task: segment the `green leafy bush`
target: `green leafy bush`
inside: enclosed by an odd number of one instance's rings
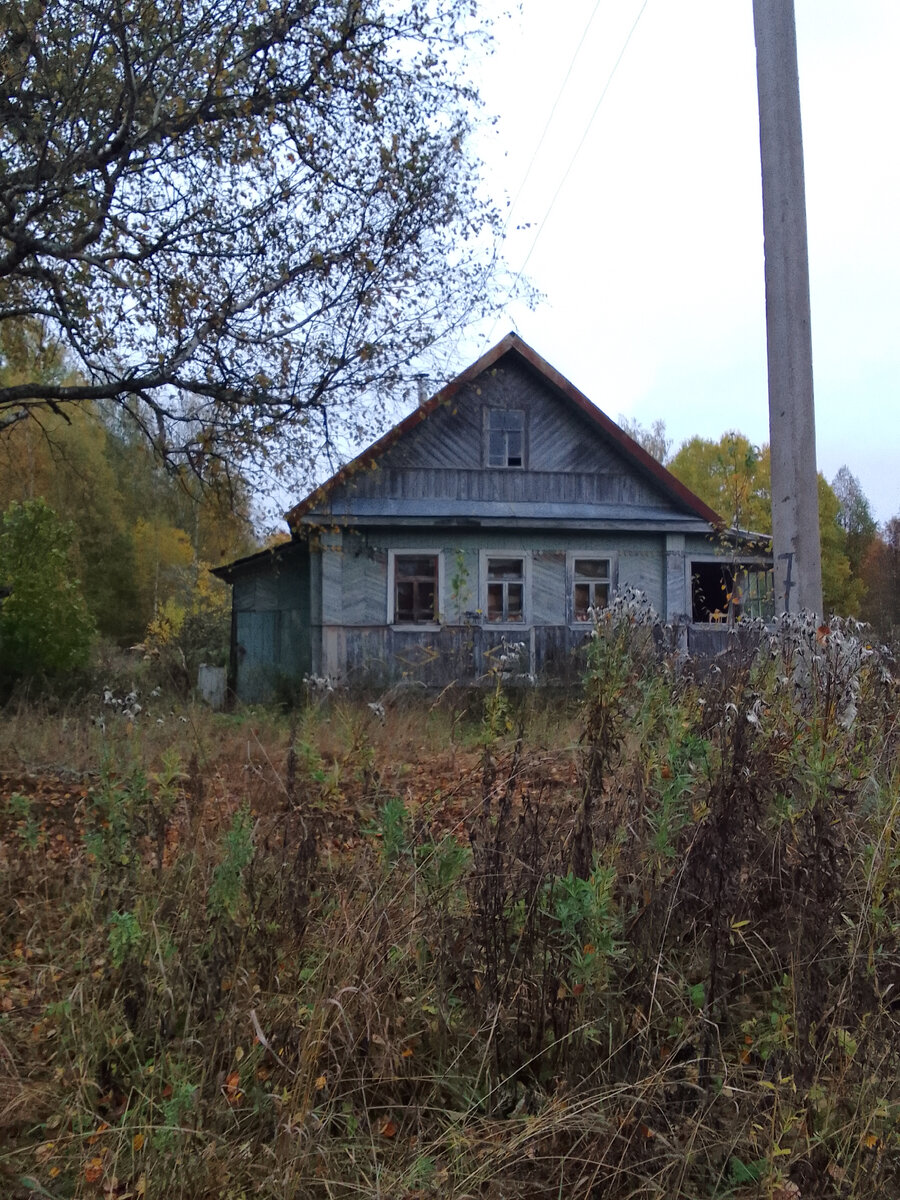
[[[12,504],[4,515],[0,535],[0,586],[8,592],[0,602],[0,658],[3,680],[61,675],[86,665],[95,629],[85,602],[79,580],[74,576],[70,559],[71,531],[41,499]]]

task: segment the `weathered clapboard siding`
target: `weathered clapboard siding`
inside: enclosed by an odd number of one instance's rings
[[[660,614],[682,616],[689,601],[689,574],[691,555],[709,556],[715,545],[707,537],[645,533],[570,533],[561,549],[559,535],[549,531],[433,530],[386,526],[374,529],[337,531],[323,535],[310,552],[301,544],[274,574],[268,565],[240,576],[234,583],[238,693],[247,702],[270,698],[281,679],[299,680],[308,673],[329,674],[374,686],[408,680],[436,687],[457,679],[484,677],[499,667],[498,656],[520,642],[524,648],[516,671],[553,679],[573,679],[579,674],[579,649],[589,631],[571,621],[571,561],[576,557],[610,558],[612,582],[640,587]],[[439,629],[401,629],[388,626],[389,551],[426,550],[440,554]],[[491,554],[521,554],[527,562],[526,619],[521,625],[498,627],[483,622],[485,602],[482,558]]]
[[[671,499],[649,480],[642,477],[585,415],[560,403],[559,398],[521,364],[509,357],[428,417],[382,455],[369,469],[362,469],[333,489],[321,511],[349,514],[357,510],[356,501],[451,501],[468,506],[469,515],[478,517],[480,504],[540,502],[548,506],[578,504],[595,506],[594,517],[601,517],[603,505],[612,506],[620,516],[622,509],[675,511]],[[488,407],[525,411],[525,468],[490,469],[485,462],[484,410]],[[404,510],[395,503],[383,510],[399,517]],[[370,502],[359,507],[360,513],[378,511]]]
[[[464,682],[490,679],[496,671],[510,677],[539,675],[546,680],[570,681],[579,677],[583,668],[583,648],[587,632],[565,626],[547,626],[515,632],[492,629],[481,626],[443,626],[441,630],[415,635],[386,627],[361,629],[345,627],[336,632],[336,650],[345,664],[345,682],[368,687],[385,687],[399,683],[441,688],[454,681]]]
[[[534,548],[531,557],[531,611],[532,623],[544,625],[562,625],[567,622],[568,598],[566,555],[565,551]]]
[[[333,543],[322,571],[329,576],[332,602],[323,617],[322,624],[365,627],[386,624],[388,606],[388,551],[436,551],[440,556],[440,592],[438,606],[441,622],[453,624],[482,619],[478,613],[485,608],[484,581],[480,559],[483,554],[523,555],[527,563],[526,625],[562,625],[569,622],[571,582],[567,557],[607,558],[611,561],[614,586],[617,576],[644,591],[660,613],[666,612],[665,537],[659,534],[569,534],[565,549],[559,549],[559,535],[548,531],[516,531],[514,535],[495,530],[420,530],[386,526],[382,528],[344,532],[339,548]],[[404,637],[416,636],[414,631],[404,631]]]
[[[435,500],[450,499],[474,502],[497,501],[516,503],[541,499],[555,503],[634,505],[657,506],[660,496],[646,484],[623,471],[561,473],[545,471],[527,471],[430,468],[426,470],[406,470],[381,467],[361,473],[346,485],[345,502],[382,497],[397,500]],[[332,504],[337,509],[341,508],[341,498],[336,497]]]
[[[547,384],[514,359],[506,358],[430,415],[428,419],[386,452],[380,463],[381,468],[403,468],[415,471],[431,468],[481,469],[485,467],[483,410],[485,406],[525,411],[526,415],[526,456],[530,470],[558,472],[587,472],[618,469],[619,456],[585,419],[573,411],[563,410],[555,396],[548,392]]]
[[[619,576],[631,586],[641,591],[647,595],[658,612],[665,613],[666,609],[665,596],[665,549],[664,538],[650,536],[644,544],[638,547],[632,543],[620,553],[618,562]]]
[[[310,556],[307,546],[299,543],[285,549],[279,557],[272,556],[239,573],[234,582],[233,611],[232,686],[244,701],[253,702],[270,699],[280,680],[298,680],[312,667],[311,618],[311,585]]]

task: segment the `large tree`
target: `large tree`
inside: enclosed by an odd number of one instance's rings
[[[854,576],[859,577],[867,551],[878,531],[877,524],[871,512],[871,507],[858,479],[844,464],[832,480],[831,486],[839,504],[838,522],[846,534],[847,552]]]
[[[878,631],[881,636],[896,640],[900,629],[900,514],[889,520],[869,543],[862,566],[862,573],[867,589],[863,605],[863,615]]]
[[[728,431],[716,442],[696,436],[686,441],[668,463],[669,470],[724,518],[727,524],[735,528],[757,532],[768,532],[771,527],[771,504],[769,488],[769,454],[767,446],[756,446],[740,432]]]
[[[39,411],[104,400],[116,404],[166,452],[208,462],[209,455],[271,444],[272,434],[327,420],[331,401],[384,392],[440,334],[453,327],[484,293],[495,211],[479,199],[465,148],[474,98],[458,73],[459,50],[474,7],[447,0],[233,0],[0,0],[0,326],[33,319],[62,344],[78,376],[0,384],[0,425]]]

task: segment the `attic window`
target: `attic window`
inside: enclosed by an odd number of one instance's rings
[[[525,452],[525,412],[521,410],[487,409],[487,463],[488,467],[511,468],[523,468]]]

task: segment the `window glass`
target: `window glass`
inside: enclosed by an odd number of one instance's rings
[[[523,560],[516,558],[490,558],[488,562],[488,579],[493,580],[523,580]]]
[[[590,621],[591,611],[608,607],[610,595],[610,559],[574,559],[573,584],[573,617],[575,621]]]
[[[735,601],[739,615],[745,618],[769,620],[774,616],[774,575],[772,569],[762,564],[750,564],[741,569],[736,580]]]
[[[435,556],[397,556],[394,561],[396,574],[400,577],[410,578],[415,577],[424,578],[433,577],[434,573],[436,560]]]
[[[400,624],[435,623],[437,619],[437,583],[438,559],[436,555],[397,555],[394,559],[394,622]]]
[[[488,588],[488,594],[487,617],[489,622],[499,622],[503,620],[503,588],[502,584],[497,584],[489,583]]]
[[[525,415],[522,410],[489,409],[488,414],[488,465],[492,467],[513,468],[520,468],[524,466],[524,425]]]
[[[524,621],[524,560],[519,558],[497,558],[488,558],[487,565],[487,602],[486,613],[487,621],[491,623],[520,623]]]

